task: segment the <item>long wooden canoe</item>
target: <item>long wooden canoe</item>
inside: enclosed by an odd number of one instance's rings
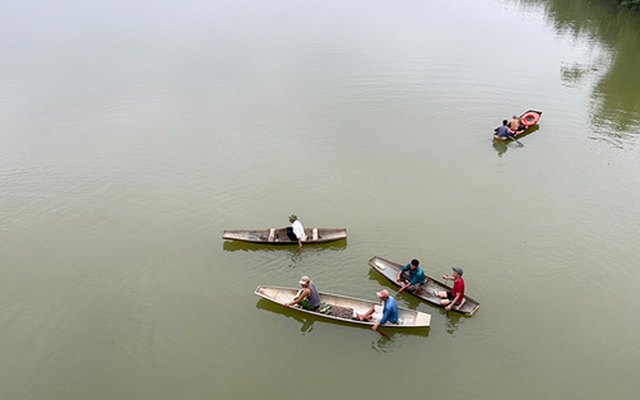
[[[382,303],[354,298],[345,296],[319,292],[320,298],[322,304],[319,310],[324,310],[324,312],[308,310],[294,306],[289,308],[313,315],[334,320],[356,324],[373,326],[375,322],[358,320],[355,313],[364,314],[374,305],[379,305]],[[398,315],[399,319],[397,324],[393,324],[387,323],[381,326],[387,328],[425,328],[430,326],[431,315],[426,313],[399,307]],[[255,294],[267,300],[280,305],[292,301],[297,294],[299,289],[261,285],[255,290]]]
[[[286,234],[286,228],[278,229],[239,230],[224,230],[222,238],[226,240],[230,240],[254,243],[277,245],[286,245],[297,244],[297,241],[291,241]],[[346,228],[305,228],[306,240],[302,242],[305,244],[318,244],[332,242],[345,239],[347,238]]]
[[[438,306],[443,307],[440,303],[441,299],[435,295],[434,291],[450,291],[451,287],[429,276],[426,285],[416,292],[410,294],[430,303]],[[397,287],[400,287],[396,280],[399,271],[403,265],[375,256],[369,262],[370,267],[381,274]],[[465,294],[465,298],[461,306],[455,307],[451,309],[467,315],[473,315],[480,307],[479,303]]]

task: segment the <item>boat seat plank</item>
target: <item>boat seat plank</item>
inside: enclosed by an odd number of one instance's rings
[[[274,241],[275,237],[275,233],[276,229],[274,228],[273,228],[269,230],[269,234],[268,241],[270,242]]]
[[[313,228],[312,233],[312,238],[314,241],[318,240],[318,228]]]

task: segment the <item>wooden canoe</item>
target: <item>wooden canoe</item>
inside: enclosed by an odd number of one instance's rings
[[[438,306],[443,307],[440,303],[441,299],[434,294],[435,291],[448,291],[452,288],[428,275],[427,284],[423,286],[420,290],[414,293],[405,292],[415,296],[425,301]],[[403,265],[375,256],[369,262],[370,267],[381,274],[397,287],[400,287],[396,280],[399,271]],[[456,307],[452,307],[452,310],[468,315],[473,315],[480,307],[479,303],[465,294],[465,299],[461,306]]]
[[[527,110],[526,112],[522,113],[519,117],[524,128],[524,129],[517,131],[514,136],[515,138],[519,138],[523,136],[536,130],[538,127],[534,128],[537,124],[542,115],[542,111],[532,110]],[[494,136],[494,140],[497,140]],[[494,131],[498,129],[497,127]]]
[[[327,312],[312,311],[297,307],[289,307],[290,309],[329,319],[361,325],[373,326],[375,322],[358,320],[355,313],[364,314],[374,305],[380,305],[381,303],[377,302],[353,298],[345,296],[319,292],[321,302],[331,306]],[[397,324],[393,324],[387,323],[381,326],[387,328],[425,328],[430,326],[431,315],[426,313],[399,307],[398,315],[399,319]],[[255,294],[267,300],[280,305],[292,301],[300,289],[260,285],[255,291]],[[321,306],[320,309],[325,309],[330,307]]]
[[[222,239],[254,243],[268,244],[275,245],[286,245],[297,244],[297,241],[291,241],[286,234],[286,228],[278,229],[244,230],[225,230],[222,235]],[[302,242],[305,244],[316,244],[327,243],[345,239],[347,238],[346,228],[305,228],[306,240]]]

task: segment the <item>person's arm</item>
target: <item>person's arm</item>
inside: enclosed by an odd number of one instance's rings
[[[299,249],[301,249],[303,245],[302,244],[302,239],[305,234],[304,228],[301,223],[298,222],[300,221],[296,221],[295,223],[294,221],[295,226],[293,226],[293,231],[296,236],[298,240]]]
[[[396,281],[399,283],[401,283],[401,278],[403,273],[409,268],[409,264],[407,264],[407,265],[401,268],[400,269],[398,273]]]
[[[373,325],[372,330],[376,331],[380,325],[382,325],[387,322],[390,316],[391,312],[391,311],[390,307],[384,307],[383,314],[383,315],[380,321]]]
[[[410,268],[409,264],[408,263],[405,267],[401,268],[398,274],[397,281],[397,282],[401,287],[399,291],[399,293],[401,293],[407,288],[411,285],[411,282],[404,284],[403,285],[403,281],[401,279],[403,273]]]
[[[291,302],[282,304],[286,307],[289,307],[293,305],[298,304],[304,299],[308,296],[309,296],[311,292],[309,288],[305,288],[298,298]]]
[[[443,278],[445,280],[454,280],[454,278],[446,275],[443,275],[442,279]]]

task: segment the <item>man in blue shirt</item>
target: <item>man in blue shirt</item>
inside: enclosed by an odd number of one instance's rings
[[[413,259],[411,262],[399,270],[396,281],[401,287],[398,293],[402,293],[405,290],[410,293],[414,293],[420,289],[426,282],[427,280],[426,276],[424,272],[419,266],[419,262],[417,259]]]
[[[390,296],[389,292],[386,289],[376,293],[377,295],[384,304],[382,318],[373,325],[372,330],[375,331],[379,328],[379,326],[388,322],[396,324],[398,320],[398,307],[395,299]],[[369,311],[363,315],[357,313],[357,318],[362,321],[368,320],[369,321],[373,319],[373,315],[376,310],[375,304]]]
[[[495,129],[496,134],[494,134],[494,139],[502,141],[506,141],[509,137],[513,137],[514,133],[509,129],[508,124],[509,121],[505,120],[503,120],[503,125]]]

